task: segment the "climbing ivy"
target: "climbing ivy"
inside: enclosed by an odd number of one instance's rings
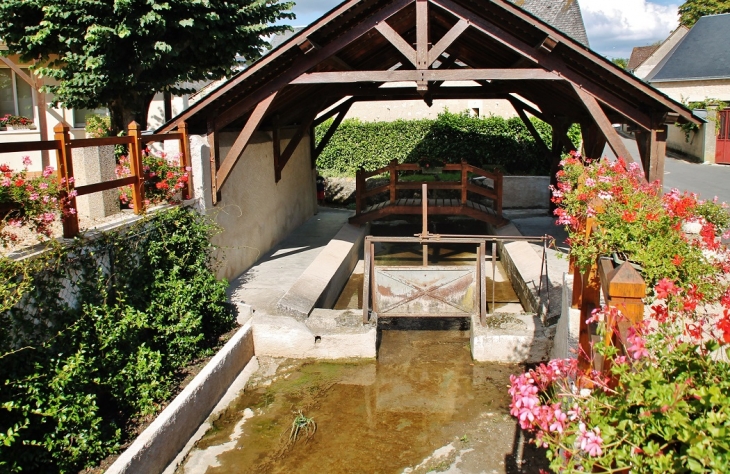
[[[181,368],[200,357],[212,353],[222,334],[233,328],[233,316],[226,302],[226,282],[217,280],[211,269],[211,223],[190,209],[175,208],[146,219],[123,231],[106,233],[92,240],[78,240],[70,246],[56,246],[38,257],[20,263],[4,258],[0,262],[3,279],[0,290],[4,302],[0,318],[0,472],[74,472],[93,465],[117,450],[131,435],[135,423],[154,415],[180,382]]]
[[[400,163],[417,161],[424,156],[441,160],[447,163],[457,163],[464,160],[474,165],[489,168],[499,168],[506,174],[547,175],[551,166],[543,150],[536,142],[520,118],[505,119],[497,116],[490,116],[485,118],[471,117],[466,113],[451,113],[447,111],[440,114],[436,120],[398,120],[391,122],[363,122],[357,119],[344,120],[318,158],[317,167],[327,173],[353,176],[360,167],[370,171],[385,166],[394,159]],[[552,129],[548,124],[533,117],[532,122],[547,147],[551,146]],[[320,142],[331,124],[332,120],[322,123],[316,130],[316,142]],[[578,126],[573,126],[569,134],[576,146],[580,144],[580,132]]]

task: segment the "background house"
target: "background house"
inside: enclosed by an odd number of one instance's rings
[[[54,96],[39,92],[41,86],[51,83],[51,79],[35,77],[31,72],[28,64],[22,63],[17,55],[5,57],[0,56],[0,117],[7,114],[24,116],[33,120],[33,128],[18,130],[0,129],[0,143],[7,143],[53,139],[53,128],[59,123],[68,123],[71,127],[71,135],[75,138],[85,138],[85,118],[92,113],[107,114],[107,109],[90,110],[86,109],[66,109],[52,106]],[[195,99],[188,96],[171,96],[158,93],[153,100],[148,113],[148,129],[155,129],[175,115],[187,108]],[[55,157],[41,152],[3,154],[3,162],[15,169],[22,168],[22,157],[29,155],[33,161],[30,171],[40,171],[46,165],[56,166]],[[4,44],[0,43],[0,49],[7,49]]]
[[[637,70],[637,75],[641,77],[642,72],[654,59],[658,59],[656,66],[643,78],[653,86],[675,100],[686,102],[700,102],[709,99],[717,99],[730,104],[730,14],[703,16],[689,31],[683,34],[680,30],[674,31],[667,40]],[[727,128],[730,117],[730,111],[724,111],[716,117],[714,111],[710,110],[707,116],[709,122],[687,136],[684,130],[677,127],[669,127],[667,145],[669,149],[704,162],[730,163],[730,146]],[[720,122],[720,126],[716,128],[716,122]]]
[[[690,30],[685,26],[681,25],[671,33],[665,40],[653,45],[633,48],[631,56],[628,63],[627,70],[639,78],[643,79],[663,60]]]

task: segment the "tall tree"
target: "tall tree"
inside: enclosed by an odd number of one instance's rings
[[[113,130],[123,130],[133,119],[146,128],[147,114],[153,96],[160,91],[182,94],[192,92],[188,83],[218,79],[231,73],[238,55],[250,60],[259,58],[267,44],[266,36],[288,30],[288,26],[272,26],[277,20],[295,18],[290,11],[294,3],[283,0],[3,0],[0,4],[0,38],[9,48],[0,54],[19,54],[22,61],[33,63],[34,73],[54,79],[45,89],[54,94],[56,104],[68,108],[91,108],[106,107],[110,110]]]
[[[702,16],[726,13],[730,13],[730,0],[686,0],[678,9],[681,24],[691,28]]]

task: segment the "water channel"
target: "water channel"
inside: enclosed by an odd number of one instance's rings
[[[378,321],[378,361],[344,361],[330,362],[259,358],[259,368],[237,400],[226,409],[188,456],[177,473],[322,473],[538,473],[540,468],[547,468],[544,455],[526,442],[509,413],[508,375],[524,370],[522,366],[474,362],[470,355],[469,320],[432,318],[382,319]],[[377,249],[377,260],[384,265],[421,265],[420,246],[385,245]],[[474,265],[474,248],[453,246],[430,249],[430,262],[447,265]],[[497,310],[522,309],[503,271],[498,265],[495,291]],[[359,266],[343,291],[335,308],[361,308],[362,290],[362,270]],[[293,433],[298,415],[301,422],[298,436]],[[487,271],[489,284],[492,268]],[[401,228],[393,232],[410,232]]]

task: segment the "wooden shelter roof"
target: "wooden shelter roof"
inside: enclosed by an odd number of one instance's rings
[[[206,133],[211,137],[223,130],[242,131],[232,150],[234,163],[243,151],[253,131],[261,127],[270,129],[287,126],[309,127],[319,113],[349,97],[353,100],[386,100],[460,98],[500,98],[551,123],[594,123],[607,133],[606,124],[625,123],[646,131],[655,130],[670,122],[702,122],[684,106],[623,70],[590,49],[507,0],[346,0],[271,52],[161,127],[158,132],[173,130],[178,122],[187,121],[191,133]],[[416,81],[417,87],[381,87],[385,82]],[[445,81],[475,80],[474,86],[450,87]],[[609,144],[620,147],[616,137],[607,137]],[[538,109],[524,103],[523,99],[537,105]],[[221,169],[234,164],[222,162]]]

